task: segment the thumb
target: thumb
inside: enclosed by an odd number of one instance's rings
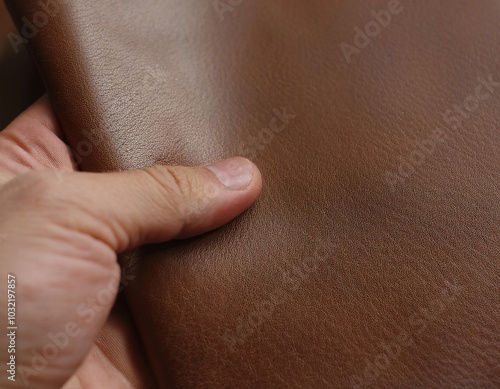
[[[26,196],[22,193],[31,193],[31,201],[54,223],[59,223],[65,227],[87,234],[105,243],[117,253],[147,243],[155,243],[197,235],[219,227],[231,220],[245,210],[254,202],[261,190],[261,176],[255,165],[246,159],[238,157],[219,162],[207,167],[156,166],[140,170],[112,173],[56,172],[37,172],[25,177],[27,184],[15,186],[21,191],[14,196]]]
[[[37,388],[59,387],[71,376],[87,354],[99,330],[104,323],[117,293],[120,274],[115,253],[143,244],[159,242],[196,235],[221,226],[242,212],[254,202],[261,189],[261,177],[257,168],[245,158],[232,158],[207,167],[180,167],[156,166],[140,170],[115,173],[89,173],[43,170],[20,175],[0,187],[0,239],[3,231],[8,232],[8,237],[0,245],[0,277],[7,280],[9,273],[19,278],[18,300],[27,303],[26,308],[18,311],[17,321],[27,324],[19,329],[19,341],[16,346],[16,361],[21,379]],[[7,312],[7,297],[5,293],[0,295],[0,312]],[[44,366],[37,365],[38,355],[43,355]],[[0,339],[0,347],[7,349],[6,339]],[[0,363],[5,363],[7,357],[0,356]]]

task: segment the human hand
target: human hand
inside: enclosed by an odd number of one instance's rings
[[[39,389],[59,388],[67,382],[65,388],[137,388],[148,387],[122,376],[114,376],[106,366],[105,356],[90,351],[95,349],[94,341],[107,320],[118,290],[120,275],[116,254],[140,245],[190,237],[220,227],[248,208],[256,200],[261,188],[261,175],[254,165],[241,157],[206,167],[197,168],[157,166],[141,170],[116,173],[84,173],[75,171],[70,152],[65,144],[47,98],[42,98],[0,133],[0,286],[0,313],[2,326],[7,324],[7,281],[10,274],[15,275],[16,317],[16,382],[1,379],[4,388],[26,387]],[[101,297],[105,290],[107,303],[91,318],[76,309],[91,296]],[[3,335],[0,341],[0,363],[5,367],[10,356],[7,351],[9,338]]]

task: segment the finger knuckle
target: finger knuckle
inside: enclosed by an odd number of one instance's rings
[[[184,200],[190,198],[194,193],[194,187],[193,178],[188,175],[184,169],[177,169],[169,167],[165,167],[164,171],[168,185],[174,187],[177,195]]]
[[[184,198],[189,197],[192,193],[192,183],[186,172],[181,169],[176,169],[171,167],[161,166],[154,166],[146,170],[161,190],[165,192],[166,195]]]
[[[196,184],[193,181],[194,178],[190,176],[186,170],[182,169],[163,166],[155,166],[145,170],[151,179],[153,179],[155,185],[161,192],[162,203],[167,202],[172,210],[178,213],[181,218],[185,218],[189,211],[189,205],[194,197]]]

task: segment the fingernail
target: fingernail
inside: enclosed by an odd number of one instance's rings
[[[241,157],[237,157],[224,160],[208,166],[206,167],[213,172],[220,182],[226,187],[232,190],[242,190],[248,187],[252,179],[254,167],[250,161]]]

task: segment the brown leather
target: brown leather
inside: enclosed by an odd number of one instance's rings
[[[500,179],[500,0],[368,1],[364,0],[142,1],[73,0],[57,3],[58,12],[30,43],[69,142],[82,158],[82,168],[95,171],[130,169],[159,163],[202,164],[236,154],[252,157],[261,169],[266,182],[262,197],[252,209],[228,226],[197,239],[143,248],[123,259],[135,272],[135,279],[126,289],[129,304],[159,386],[181,388],[336,388],[359,387],[394,388],[493,388],[500,387],[500,211],[498,198]],[[11,8],[22,28],[21,15],[31,20],[40,7],[36,0],[11,0]]]

